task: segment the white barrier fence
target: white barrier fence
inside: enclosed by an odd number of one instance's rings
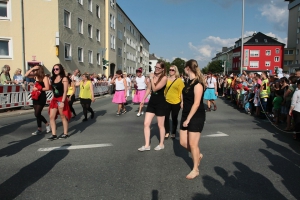
[[[23,88],[23,86],[19,85],[0,85],[0,110],[2,109],[6,109],[10,108],[28,106],[33,105],[33,102],[31,97],[31,93],[33,86],[28,85]],[[93,88],[94,90],[94,95],[96,96],[103,95],[108,93],[108,83],[106,82],[102,82],[100,83],[96,83]],[[52,91],[46,91],[46,95],[47,99],[46,104],[49,104],[53,97],[53,95]],[[75,93],[75,98],[78,99],[80,90],[79,86],[76,86]]]

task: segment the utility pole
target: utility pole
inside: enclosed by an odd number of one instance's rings
[[[241,42],[241,63],[240,70],[240,74],[242,74],[243,64],[244,60],[243,55],[244,57],[243,53],[244,49],[244,0],[243,0],[242,7],[242,27]]]

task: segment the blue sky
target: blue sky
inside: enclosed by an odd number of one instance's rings
[[[116,1],[150,43],[150,52],[171,62],[178,57],[185,60],[192,59],[196,59],[201,68],[205,67],[210,60],[224,46],[228,47],[233,46],[235,41],[241,37],[242,13],[242,0],[118,0]],[[263,33],[276,38],[281,42],[286,43],[287,37],[288,15],[288,3],[283,0],[245,0],[245,35],[253,34],[254,31]]]

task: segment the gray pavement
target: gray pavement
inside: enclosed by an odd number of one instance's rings
[[[200,143],[201,150],[204,155],[200,168],[200,176],[193,180],[186,180],[185,177],[191,169],[192,161],[189,154],[180,146],[179,141],[170,139],[165,142],[165,149],[160,151],[138,152],[137,149],[144,144],[143,131],[143,117],[136,117],[138,105],[129,104],[126,108],[129,112],[119,117],[115,116],[117,106],[111,103],[112,98],[107,96],[96,101],[92,106],[96,113],[96,118],[83,123],[80,104],[74,106],[78,114],[76,118],[71,120],[68,139],[49,142],[45,140],[51,134],[45,134],[38,136],[31,136],[36,127],[33,111],[4,117],[0,117],[0,199],[146,199],[300,199],[299,183],[300,177],[300,155],[299,142],[293,141],[290,135],[284,134],[273,128],[267,121],[259,120],[238,111],[221,99],[217,101],[219,106],[216,112],[207,113],[207,119]],[[151,144],[152,150],[158,143],[158,127],[155,119],[151,128],[152,133]],[[53,147],[63,147],[65,150],[49,151],[38,150]],[[58,119],[58,133],[62,133],[62,125]],[[80,145],[96,145],[92,148],[86,148],[92,146],[78,146]],[[82,148],[66,150],[67,147]],[[48,117],[46,108],[43,115]],[[102,144],[104,147],[94,147]],[[214,135],[219,137],[210,137]]]

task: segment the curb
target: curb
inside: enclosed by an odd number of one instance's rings
[[[3,118],[10,117],[18,115],[24,115],[30,113],[34,112],[33,111],[33,109],[31,106],[29,109],[19,110],[17,110],[9,112],[0,113],[0,119]],[[95,99],[101,99],[106,97],[110,97],[112,95],[108,94],[105,94],[107,95],[99,96],[95,97]],[[78,100],[74,102],[74,105],[79,104],[80,104],[80,101]],[[48,108],[48,106],[45,106],[43,109],[43,111],[47,110]]]

